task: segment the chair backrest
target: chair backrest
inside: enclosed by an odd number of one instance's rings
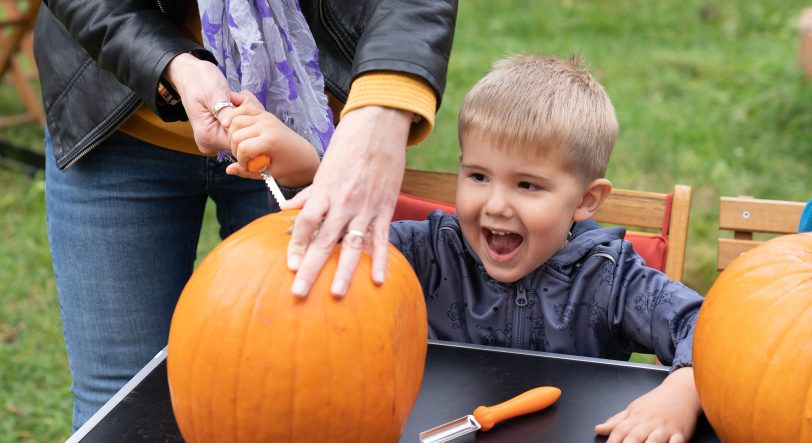
[[[0,128],[3,128],[29,122],[36,122],[44,126],[45,120],[45,115],[35,82],[37,75],[37,70],[33,55],[32,35],[37,15],[41,2],[37,0],[0,0],[0,81],[4,80],[5,74],[9,73],[19,97],[26,110],[24,114],[5,116],[0,116]]]
[[[758,199],[746,196],[728,197],[722,196],[720,200],[719,222],[720,236],[718,240],[717,270],[723,270],[739,255],[763,242],[767,238],[757,238],[753,234],[776,234],[783,235],[797,233],[798,227],[805,204],[804,202]],[[732,238],[722,237],[721,233],[727,231],[732,231]]]
[[[594,219],[600,223],[616,224],[631,228],[646,228],[655,232],[627,230],[626,239],[632,242],[636,252],[645,260],[647,265],[665,272],[670,279],[678,281],[682,279],[683,274],[690,208],[691,187],[677,184],[671,194],[614,189]],[[457,175],[453,173],[407,169],[404,176],[401,192],[395,212],[394,220],[414,219],[422,221],[433,209],[442,209],[448,212],[453,212],[456,189]]]

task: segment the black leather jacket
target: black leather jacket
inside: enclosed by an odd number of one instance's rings
[[[156,92],[159,79],[170,60],[178,54],[192,50],[198,57],[214,61],[213,56],[195,42],[183,36],[180,30],[186,15],[187,2],[180,0],[115,0],[49,0],[40,8],[35,32],[34,49],[40,77],[48,130],[52,139],[57,166],[61,169],[69,167],[111,134],[144,102],[165,121],[187,120],[182,105],[164,106]],[[320,65],[328,90],[345,102],[352,79],[361,73],[378,70],[396,71],[415,75],[424,79],[435,91],[439,104],[444,88],[456,17],[457,0],[301,0],[301,8],[308,21],[320,51]]]

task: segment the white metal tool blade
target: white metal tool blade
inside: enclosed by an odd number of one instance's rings
[[[421,443],[443,443],[472,432],[478,431],[481,427],[473,415],[468,415],[449,422],[431,429],[424,431],[419,434],[419,439]]]
[[[286,201],[286,199],[282,193],[281,190],[272,175],[266,170],[259,173],[263,177],[264,181],[271,192],[276,201],[280,204]]]
[[[271,158],[268,154],[261,154],[248,161],[247,167],[249,171],[256,172],[260,174],[277,203],[280,204],[286,201],[286,199],[282,193],[281,190],[270,172]]]

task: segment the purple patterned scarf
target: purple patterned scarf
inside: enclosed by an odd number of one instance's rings
[[[266,108],[292,129],[307,139],[322,156],[333,132],[332,114],[324,92],[324,83],[318,64],[318,50],[297,0],[198,0],[204,44],[215,56],[231,88],[236,91],[245,90],[251,91]]]

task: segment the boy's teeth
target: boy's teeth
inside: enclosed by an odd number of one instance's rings
[[[509,233],[506,231],[497,231],[491,230],[491,233],[495,235],[505,235]]]

